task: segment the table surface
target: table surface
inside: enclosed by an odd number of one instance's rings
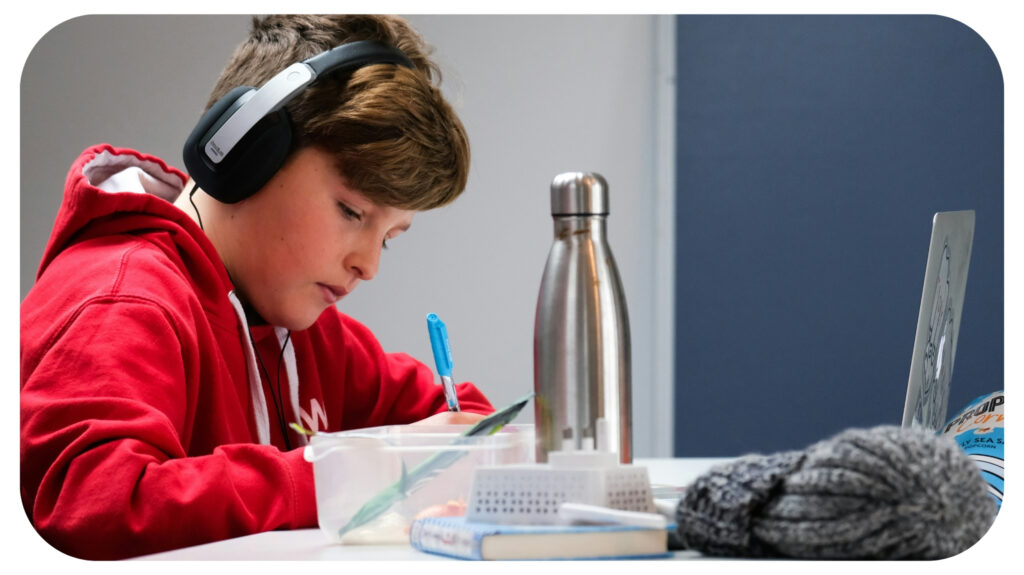
[[[343,545],[332,543],[318,528],[284,531],[272,531],[150,555],[140,557],[135,560],[355,560],[422,561],[450,561],[444,557],[420,552],[407,545]],[[652,484],[679,486],[685,485],[715,464],[726,461],[730,458],[706,458],[660,459],[636,458],[634,465],[646,467]],[[676,552],[672,559],[692,559],[702,557],[694,552]]]

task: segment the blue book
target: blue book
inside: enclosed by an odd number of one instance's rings
[[[631,559],[668,557],[668,530],[622,525],[508,525],[467,522],[465,517],[431,517],[414,521],[410,531],[410,544],[416,549],[429,553],[470,560],[540,560]]]

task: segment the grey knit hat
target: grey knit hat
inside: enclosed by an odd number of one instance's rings
[[[978,469],[953,440],[927,430],[884,426],[849,430],[802,450],[767,455],[748,455],[710,470],[688,486],[676,512],[679,538],[683,546],[710,555],[742,557],[781,557],[829,559],[938,559],[958,554],[973,545],[986,533],[994,519],[997,508]]]

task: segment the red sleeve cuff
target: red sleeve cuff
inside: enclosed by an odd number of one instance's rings
[[[304,447],[285,452],[284,456],[292,484],[293,502],[293,518],[290,528],[294,529],[314,527],[318,526],[314,479],[312,465],[303,458]]]

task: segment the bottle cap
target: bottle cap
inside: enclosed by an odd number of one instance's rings
[[[553,180],[551,186],[551,216],[594,215],[607,215],[609,211],[608,186],[604,178],[599,174],[592,172],[568,172],[557,175]]]

